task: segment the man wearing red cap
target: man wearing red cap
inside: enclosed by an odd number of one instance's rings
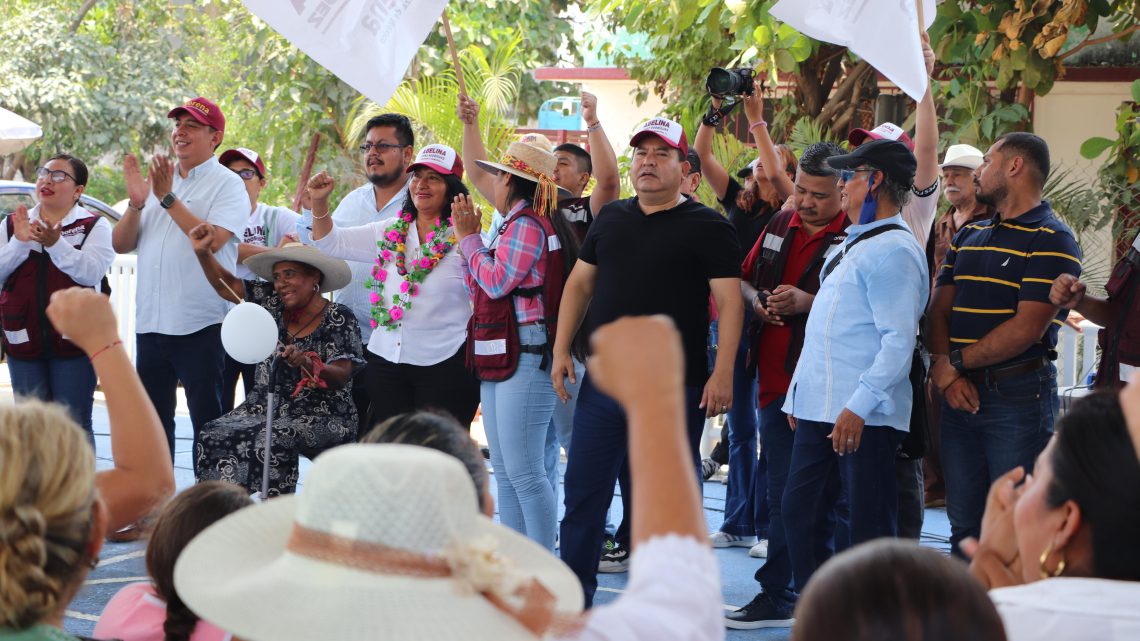
[[[172,455],[174,451],[176,388],[182,382],[196,439],[203,424],[222,415],[221,386],[225,355],[220,338],[220,326],[229,304],[217,296],[200,269],[187,235],[193,228],[207,221],[217,228],[212,248],[219,262],[230,271],[236,270],[237,240],[249,212],[249,199],[240,178],[220,164],[214,154],[224,137],[225,119],[219,107],[207,98],[197,97],[171,110],[167,116],[173,121],[171,140],[173,160],[164,154],[155,154],[145,180],[134,155],[124,157],[124,171],[129,199],[128,208],[113,231],[113,246],[119,254],[137,250],[137,371],[163,423]]]
[[[740,295],[740,249],[733,226],[715,211],[682,195],[679,190],[688,171],[688,144],[680,123],[656,117],[641,126],[630,141],[634,148],[630,174],[637,196],[605,204],[591,226],[563,292],[551,371],[553,383],[563,401],[569,400],[564,381],[576,382],[570,346],[589,306],[592,324],[601,325],[623,316],[661,314],[670,316],[681,331],[685,352],[686,416],[695,477],[699,481],[700,467],[697,451],[705,417],[726,413],[732,402],[733,366],[743,318],[743,302]],[[561,527],[561,556],[582,582],[587,605],[593,602],[605,517],[619,469],[626,456],[626,416],[616,402],[595,387],[588,372],[581,384],[565,478],[565,515]],[[711,376],[705,355],[709,318],[709,292],[715,297],[720,326],[717,361]]]

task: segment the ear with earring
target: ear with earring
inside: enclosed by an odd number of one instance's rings
[[[1054,542],[1050,541],[1049,545],[1039,558],[1039,570],[1041,579],[1053,578],[1059,576],[1064,572],[1066,565],[1063,552],[1059,552],[1061,557],[1055,569],[1051,571],[1047,570],[1047,563],[1049,558],[1053,551],[1054,546]]]

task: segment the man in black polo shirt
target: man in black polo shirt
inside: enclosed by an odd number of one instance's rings
[[[1049,152],[1044,140],[1034,135],[1020,132],[1005,135],[990,147],[974,176],[977,201],[993,206],[998,213],[988,221],[968,224],[956,235],[939,272],[930,317],[930,344],[934,359],[930,377],[944,396],[941,426],[942,455],[952,550],[959,555],[958,542],[967,537],[978,537],[989,486],[1001,475],[1019,465],[1029,471],[1051,435],[1058,404],[1054,359],[1058,330],[1068,312],[1057,308],[1048,298],[1053,282],[1060,274],[1080,275],[1082,255],[1072,232],[1041,198],[1049,167]]]
[[[630,171],[637,197],[608,203],[592,224],[563,292],[552,369],[553,384],[564,401],[569,399],[564,380],[574,380],[570,344],[589,305],[591,324],[601,325],[623,316],[662,314],[671,316],[681,333],[685,350],[686,409],[694,476],[699,472],[698,447],[705,417],[727,412],[731,405],[733,362],[741,332],[743,314],[739,275],[740,249],[732,225],[711,209],[681,195],[680,189],[687,167],[688,144],[680,124],[657,117],[641,126],[630,142],[635,149]],[[596,389],[587,374],[581,385],[565,479],[565,514],[561,526],[561,556],[581,580],[587,606],[592,603],[602,542],[602,527],[618,470],[626,456],[626,417],[616,402]],[[717,362],[710,376],[705,357],[710,290],[718,307],[720,327]]]

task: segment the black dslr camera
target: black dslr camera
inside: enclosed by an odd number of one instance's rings
[[[706,80],[706,89],[711,95],[721,98],[728,96],[752,95],[755,89],[754,82],[754,70],[750,68],[735,68],[731,69],[717,68],[711,68]]]

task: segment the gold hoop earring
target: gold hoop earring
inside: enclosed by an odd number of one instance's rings
[[[1046,566],[1047,560],[1053,550],[1053,542],[1051,541],[1046,549],[1039,558],[1039,571],[1041,579],[1054,578],[1061,575],[1065,571],[1066,564],[1063,553],[1056,568],[1051,572],[1047,570]]]

